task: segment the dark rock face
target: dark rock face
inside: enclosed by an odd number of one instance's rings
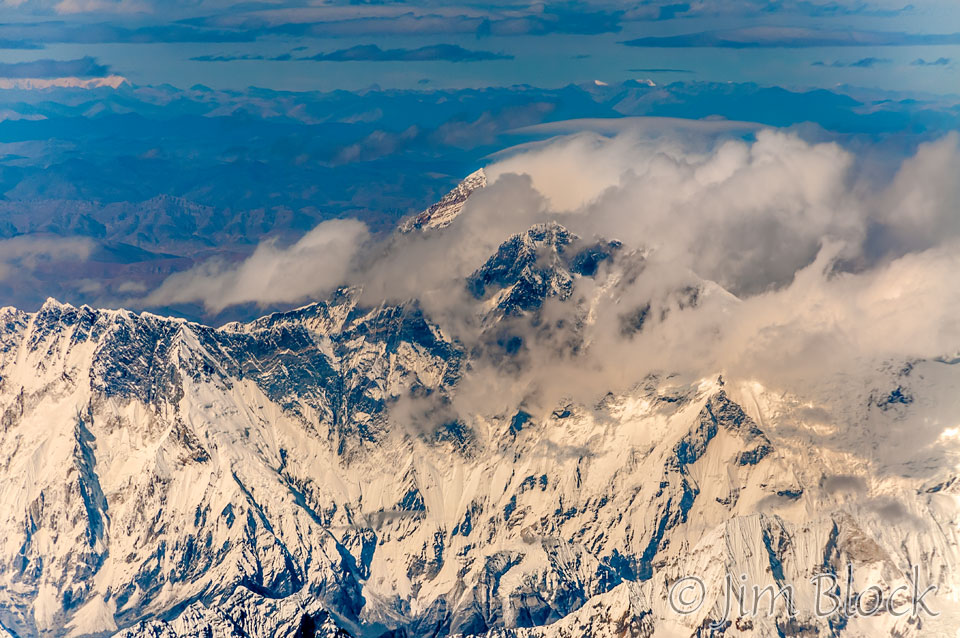
[[[512,236],[500,246],[495,254],[467,279],[467,288],[476,299],[483,299],[495,293],[502,294],[497,306],[507,317],[539,309],[547,297],[556,297],[564,301],[573,293],[574,276],[596,276],[600,263],[611,258],[620,246],[619,242],[604,242],[588,245],[556,222],[534,226],[526,232]]]

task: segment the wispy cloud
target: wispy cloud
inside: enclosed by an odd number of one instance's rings
[[[206,62],[261,61],[314,61],[337,62],[364,61],[382,62],[391,61],[432,61],[469,62],[513,59],[512,55],[481,50],[469,50],[458,45],[446,44],[438,44],[412,49],[397,48],[384,50],[375,45],[359,45],[330,52],[323,52],[308,56],[294,57],[293,52],[272,56],[257,54],[222,55],[204,55],[189,58],[193,61]]]
[[[109,23],[78,24],[74,22],[58,21],[44,21],[44,22],[0,24],[0,43],[7,42],[21,45],[4,48],[40,48],[43,43],[93,44],[106,43],[133,43],[137,44],[156,43],[210,42],[251,42],[259,36],[256,32],[239,30],[200,28],[183,24],[155,24],[136,27],[124,27]]]
[[[26,40],[18,39],[6,39],[0,38],[0,49],[15,50],[34,50],[41,49],[44,47],[37,43]]]
[[[621,42],[627,46],[642,47],[666,47],[670,48],[693,47],[743,48],[799,48],[833,46],[915,46],[960,44],[960,33],[944,34],[925,34],[894,32],[847,30],[826,30],[792,27],[749,27],[719,31],[704,31],[671,36],[656,36],[640,38]]]
[[[675,73],[692,74],[696,72],[690,69],[670,68],[632,68],[627,71],[634,73]]]
[[[72,77],[86,78],[107,76],[110,70],[108,66],[100,64],[91,56],[73,60],[57,60],[45,59],[26,62],[12,63],[0,63],[0,78],[49,78]]]
[[[375,45],[360,45],[327,53],[319,53],[315,55],[301,58],[305,60],[325,61],[437,61],[464,62],[513,59],[513,55],[480,50],[468,50],[458,45],[446,44],[439,44],[426,46],[414,49],[388,49],[384,50]]]
[[[859,16],[882,17],[895,17],[910,13],[915,10],[914,5],[908,3],[898,6],[881,6],[875,3],[865,2],[860,0],[848,1],[834,1],[830,2],[803,0],[777,0],[772,2],[768,0],[758,2],[754,0],[753,5],[761,4],[760,10],[767,13],[790,13],[814,17],[844,17]]]
[[[936,58],[938,59],[928,61],[922,58],[919,58],[910,63],[913,66],[949,66],[953,60],[951,58],[943,57]]]
[[[139,13],[148,13],[153,11],[150,3],[139,0],[60,0],[53,9],[58,13],[63,14],[106,13],[120,14]]]
[[[620,32],[624,10],[592,7],[588,4],[565,4],[514,6],[508,10],[482,9],[465,6],[446,7],[405,5],[400,13],[393,7],[352,6],[348,14],[338,6],[316,7],[300,10],[254,11],[240,16],[227,14],[209,15],[190,20],[186,24],[216,28],[233,28],[254,31],[260,34],[281,34],[300,37],[359,37],[381,35],[436,35],[467,34],[479,37],[541,35],[560,33],[588,35]]]
[[[887,58],[868,57],[853,61],[848,62],[840,61],[836,61],[829,63],[822,61],[813,62],[811,66],[838,68],[871,68],[880,65],[892,64],[893,60]]]
[[[190,61],[205,62],[223,62],[246,61],[284,61],[292,59],[291,54],[283,54],[276,56],[267,56],[260,54],[220,54],[216,55],[202,55],[189,58]]]
[[[37,268],[38,264],[45,262],[55,262],[63,260],[87,260],[95,247],[90,239],[75,237],[70,238],[64,237],[24,235],[7,239],[0,240],[0,282],[18,274],[22,275]]]
[[[589,35],[619,33],[627,23],[695,18],[711,20],[723,17],[724,23],[738,25],[754,24],[758,15],[776,16],[789,23],[801,18],[841,22],[854,14],[887,19],[912,10],[912,6],[896,6],[853,0],[822,1],[792,0],[728,0],[704,1],[647,0],[641,3],[600,0],[570,1],[553,3],[515,2],[484,6],[473,3],[438,3],[427,1],[305,3],[299,0],[272,0],[268,2],[215,2],[198,0],[25,0],[3,5],[11,15],[63,15],[64,21],[27,22],[12,20],[0,25],[0,40],[5,30],[16,31],[7,38],[24,46],[35,43],[164,42],[248,42],[272,36],[303,37],[345,37],[362,38],[393,35],[448,37],[454,35],[496,36],[501,37],[564,34]],[[640,39],[659,42],[637,46],[747,46],[732,32],[704,32],[697,34]],[[690,37],[708,44],[680,44]],[[76,22],[75,14],[84,14],[86,24]],[[132,13],[138,17],[135,25],[126,21]]]

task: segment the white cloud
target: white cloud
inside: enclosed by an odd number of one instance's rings
[[[0,240],[0,280],[5,280],[22,273],[32,271],[42,262],[51,262],[75,259],[82,260],[88,259],[94,247],[92,240],[84,238],[69,238],[50,236],[26,235]]]
[[[238,264],[231,264],[219,259],[211,260],[186,271],[172,275],[142,301],[148,305],[163,305],[180,303],[201,302],[208,311],[217,312],[231,305],[253,303],[262,307],[280,303],[291,303],[319,298],[344,281],[353,264],[354,257],[368,236],[366,225],[355,220],[334,220],[321,223],[290,247],[280,247],[273,239],[261,243],[250,257]]]
[[[435,246],[417,246],[416,255],[433,252],[447,264],[444,273],[461,276],[476,268],[508,234],[524,230],[534,223],[556,220],[583,237],[601,236],[621,240],[631,247],[656,249],[661,258],[717,282],[736,293],[754,293],[789,281],[796,270],[812,262],[824,237],[842,240],[847,247],[858,246],[865,232],[864,219],[866,213],[853,188],[853,156],[835,144],[809,144],[793,135],[768,129],[759,131],[753,143],[731,138],[719,142],[698,132],[651,136],[647,127],[608,138],[593,134],[574,135],[496,163],[486,169],[492,185],[472,198],[462,217]]]
[[[945,238],[960,235],[960,215],[957,210],[960,199],[960,184],[957,160],[960,155],[960,135],[953,131],[939,141],[921,146],[916,155],[906,161],[878,203],[878,219],[888,227],[893,239],[897,244],[909,249],[924,248],[937,244]]]

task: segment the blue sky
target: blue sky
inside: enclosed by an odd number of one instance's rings
[[[960,88],[960,5],[952,0],[876,0],[785,0],[774,2],[748,0],[528,3],[479,4],[440,2],[266,2],[123,0],[4,0],[0,14],[0,60],[5,63],[93,58],[104,72],[122,75],[137,84],[207,85],[216,88],[264,87],[289,90],[357,90],[374,84],[387,88],[504,86],[514,84],[553,86],[590,81],[616,82],[646,77],[658,83],[680,80],[752,82],[790,87],[830,87],[841,84],[897,90],[949,93]]]

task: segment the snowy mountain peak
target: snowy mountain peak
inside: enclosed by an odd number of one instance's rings
[[[506,315],[513,315],[538,308],[547,297],[556,297],[563,301],[571,295],[575,276],[594,276],[600,263],[611,258],[620,247],[619,242],[600,241],[592,244],[587,244],[556,222],[534,225],[525,232],[514,235],[501,244],[496,253],[467,278],[467,288],[478,300],[494,294],[494,305]]]
[[[483,188],[487,185],[486,174],[482,168],[470,174],[440,200],[425,210],[401,223],[398,232],[405,233],[417,230],[426,230],[443,228],[449,225],[461,212],[468,198],[474,191]]]

